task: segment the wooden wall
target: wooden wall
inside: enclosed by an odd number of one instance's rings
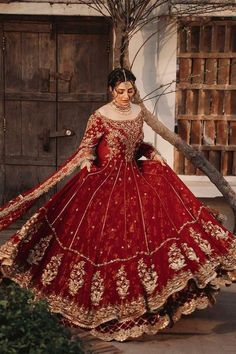
[[[230,20],[221,19],[205,18],[192,21],[180,21],[178,31],[178,61],[177,96],[176,119],[177,131],[182,138],[197,149],[202,151],[206,158],[224,175],[236,175],[236,20],[228,19]],[[180,153],[175,150],[175,169],[178,174],[202,174]]]

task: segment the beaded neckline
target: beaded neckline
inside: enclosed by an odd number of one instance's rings
[[[103,119],[113,122],[118,123],[116,122],[120,123],[119,122],[125,123],[123,122],[131,122],[135,121],[142,116],[142,110],[140,110],[140,111],[136,117],[131,119],[113,119],[105,116],[100,113],[101,112],[96,111],[95,113],[96,113]]]

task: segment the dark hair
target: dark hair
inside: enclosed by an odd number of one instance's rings
[[[132,72],[124,68],[115,68],[113,71],[112,70],[108,76],[108,87],[110,86],[112,89],[113,90],[117,84],[121,83],[122,82],[129,81],[134,85],[136,78]]]

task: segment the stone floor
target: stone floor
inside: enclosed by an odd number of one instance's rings
[[[125,354],[201,354],[236,354],[236,283],[230,287],[224,288],[218,296],[217,304],[211,308],[197,311],[190,315],[182,318],[172,329],[168,329],[156,335],[150,336],[145,335],[138,339],[122,343],[112,342],[113,346],[121,350]]]

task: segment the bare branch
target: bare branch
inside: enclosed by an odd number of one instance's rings
[[[152,114],[156,113],[155,112],[156,106],[160,98],[161,97],[166,94],[166,92],[168,89],[172,84],[171,82],[169,85],[165,85],[167,86],[163,91],[161,95],[159,95],[159,96],[156,100],[155,104],[154,105]]]
[[[103,16],[107,18],[108,17],[103,10],[102,6],[100,2],[101,1],[98,1],[94,0],[90,2],[88,2],[84,0],[79,0],[79,3],[85,5],[101,14]],[[74,4],[78,4],[78,1],[75,1]],[[105,6],[103,5],[106,10],[108,10],[106,6],[105,4]],[[46,0],[45,0],[45,2],[49,2]]]
[[[134,57],[131,64],[131,70],[132,68],[134,63],[138,55],[141,50],[145,45],[153,36],[157,34],[159,30],[158,30],[154,32],[148,37],[147,38],[142,44],[139,48]]]

